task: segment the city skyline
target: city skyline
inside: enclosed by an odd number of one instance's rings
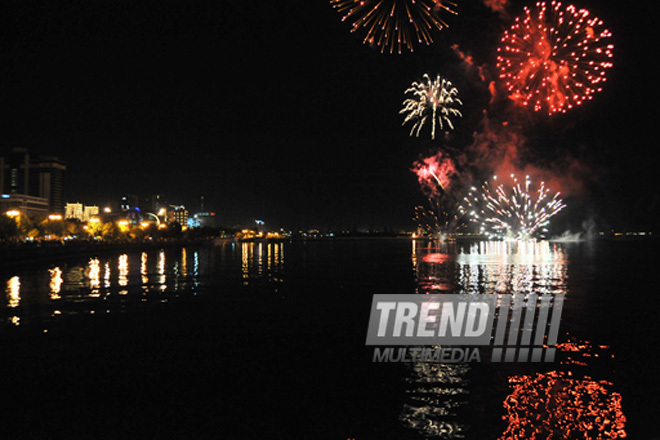
[[[488,98],[488,83],[478,79],[481,73],[493,74],[495,44],[525,2],[508,2],[505,15],[492,10],[480,2],[462,5],[430,47],[420,46],[413,54],[387,55],[365,44],[342,22],[338,13],[326,1],[286,7],[278,4],[204,3],[186,9],[174,0],[135,5],[56,3],[51,6],[11,6],[18,20],[4,31],[13,42],[3,91],[14,109],[5,145],[51,152],[67,162],[67,200],[97,203],[129,193],[162,194],[188,205],[201,197],[231,224],[257,217],[285,227],[411,227],[415,206],[425,201],[410,167],[432,145],[462,151],[478,136]],[[565,167],[558,157],[572,157],[584,190],[568,201],[565,214],[571,227],[594,218],[615,229],[647,229],[657,212],[657,192],[645,184],[652,167],[645,150],[650,134],[650,113],[637,108],[645,86],[652,83],[648,69],[641,69],[649,55],[636,51],[647,39],[645,6],[611,8],[592,1],[582,3],[605,21],[615,37],[615,62],[605,88],[594,100],[567,115],[535,118],[535,130],[525,132],[525,145],[540,165]],[[410,137],[399,112],[405,89],[425,72],[447,76],[458,88],[465,112],[452,134],[443,134],[438,144]]]

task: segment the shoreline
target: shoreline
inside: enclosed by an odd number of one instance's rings
[[[102,242],[85,241],[67,242],[22,243],[18,244],[0,244],[0,267],[10,267],[18,265],[29,264],[45,263],[52,259],[73,258],[83,257],[95,254],[99,252],[107,252],[128,250],[145,249],[212,244],[213,239],[189,239],[183,240],[176,239],[172,240],[140,241]]]

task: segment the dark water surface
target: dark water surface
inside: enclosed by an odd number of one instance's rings
[[[660,438],[657,415],[660,410],[658,315],[654,300],[659,290],[657,246],[656,240],[518,244],[487,242],[432,243],[407,239],[357,239],[276,243],[233,243],[108,254],[0,270],[5,302],[0,303],[0,390],[1,394],[0,439],[48,438],[305,439],[569,439]],[[457,364],[372,362],[373,349],[364,345],[372,295],[378,293],[539,293],[566,294],[555,363]]]

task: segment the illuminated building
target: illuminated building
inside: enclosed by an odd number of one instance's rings
[[[65,207],[65,219],[75,219],[83,221],[83,212],[84,208],[82,203],[67,203]]]
[[[81,203],[67,203],[65,207],[65,219],[75,219],[80,221],[85,222],[89,221],[90,219],[99,215],[99,207],[94,205],[84,205]]]
[[[96,217],[99,215],[99,206],[95,206],[91,205],[93,206],[84,206],[83,211],[83,221],[89,221],[91,218]]]
[[[62,213],[64,208],[64,200],[63,187],[64,173],[66,170],[66,165],[55,157],[51,156],[45,156],[30,162],[30,174],[29,179],[30,181],[29,194],[47,199],[49,204],[49,211],[55,213]]]
[[[47,199],[21,194],[2,194],[0,198],[0,213],[4,213],[10,211],[16,211],[31,216],[45,216],[49,214],[49,207]]]
[[[63,181],[66,164],[53,156],[43,156],[35,158],[31,158],[27,150],[23,148],[15,148],[0,158],[0,194],[4,195],[0,209],[4,209],[10,206],[20,210],[29,215],[37,215],[49,213],[61,214],[64,210],[63,191]]]
[[[194,225],[197,227],[217,227],[218,225],[216,219],[215,212],[201,212],[194,215]]]
[[[183,226],[187,226],[188,222],[188,212],[184,205],[179,205],[177,206],[173,206],[173,211],[171,211],[171,217],[172,221],[177,223]]]

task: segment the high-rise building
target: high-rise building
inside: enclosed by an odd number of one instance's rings
[[[8,153],[0,157],[0,192],[3,196],[0,200],[2,204],[0,210],[10,206],[20,210],[29,215],[34,214],[48,214],[53,213],[62,214],[64,209],[63,182],[66,164],[53,156],[46,156],[31,158],[26,148],[14,148]]]
[[[3,156],[2,166],[0,172],[2,173],[0,185],[0,191],[3,194],[22,194],[29,195],[29,178],[30,158],[26,149],[22,148],[14,148],[11,152]]]
[[[64,196],[63,189],[64,173],[66,170],[66,165],[55,157],[51,156],[44,156],[30,162],[30,186],[29,190],[31,195],[46,198],[49,203],[49,208],[52,213],[62,213],[64,208]]]

